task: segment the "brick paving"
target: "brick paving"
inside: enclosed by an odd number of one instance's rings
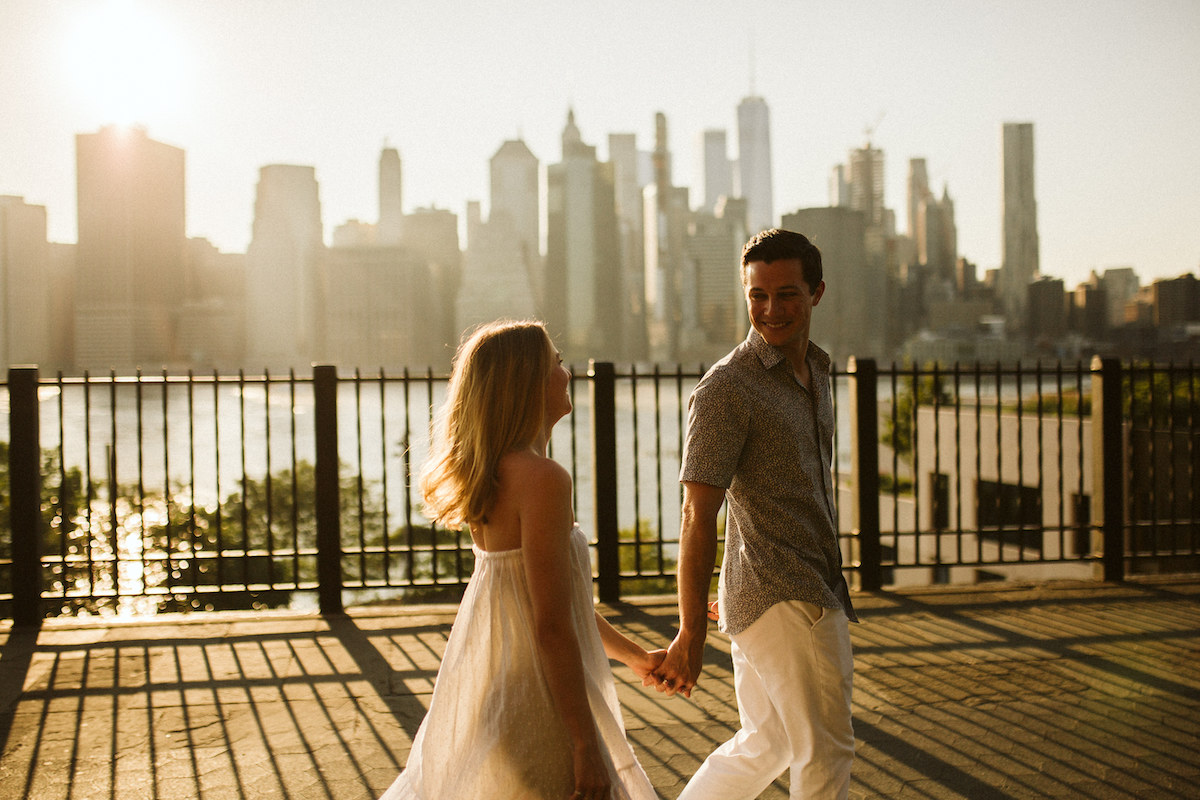
[[[37,634],[0,626],[0,798],[162,798],[169,800],[233,798],[375,799],[403,766],[412,738],[427,706],[455,606],[364,606],[336,619],[290,612],[196,614],[130,621],[49,620]],[[1200,798],[1200,578],[1115,584],[1071,582],[859,593],[855,598],[864,623],[852,627],[856,666],[854,708],[857,749],[851,797],[1004,800],[1008,798]],[[661,797],[674,798],[707,753],[735,731],[737,718],[727,638],[711,636],[704,679],[690,701],[646,691],[622,668],[616,672],[629,735]],[[661,645],[673,632],[675,608],[670,598],[643,598],[603,609],[620,629],[649,645]],[[787,798],[786,775],[760,797]]]

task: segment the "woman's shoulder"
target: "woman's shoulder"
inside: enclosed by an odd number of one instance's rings
[[[564,490],[569,491],[571,482],[570,474],[563,466],[554,460],[530,451],[516,451],[505,454],[501,459],[499,465],[501,483],[509,483],[518,490],[531,490],[539,493],[556,490]]]

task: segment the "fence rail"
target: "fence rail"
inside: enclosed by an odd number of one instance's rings
[[[6,389],[9,437],[0,494],[0,591],[0,612],[20,625],[36,625],[46,614],[123,614],[313,603],[326,613],[378,598],[451,599],[460,595],[474,565],[469,534],[438,529],[422,518],[415,474],[428,452],[429,432],[446,387],[444,374],[343,374],[321,365],[309,376],[152,374],[41,378],[35,368],[10,369]],[[906,367],[853,359],[835,378],[835,477],[845,568],[851,581],[868,590],[891,585],[1071,576],[1117,580],[1139,572],[1200,570],[1200,378],[1194,365],[1129,364],[1097,358],[1090,365]],[[677,481],[689,394],[703,370],[591,363],[571,384],[575,412],[556,428],[550,452],[574,474],[577,515],[594,536],[596,582],[601,599],[673,589],[681,491]]]

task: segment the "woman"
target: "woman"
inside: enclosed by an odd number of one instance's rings
[[[422,489],[427,515],[451,529],[468,525],[474,543],[475,569],[450,635],[428,712],[416,735],[406,767],[381,800],[456,798],[635,800],[658,798],[626,739],[607,654],[632,668],[645,682],[666,651],[648,652],[618,632],[593,609],[590,560],[584,535],[574,521],[570,473],[545,455],[553,425],[571,410],[569,375],[540,322],[500,322],[480,327],[459,349]]]

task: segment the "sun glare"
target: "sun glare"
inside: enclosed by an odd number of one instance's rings
[[[179,38],[151,13],[148,4],[125,0],[100,0],[87,5],[76,20],[66,44],[66,60],[70,80],[79,93],[79,103],[102,122],[124,125],[148,122],[175,106],[180,98],[183,58]]]

